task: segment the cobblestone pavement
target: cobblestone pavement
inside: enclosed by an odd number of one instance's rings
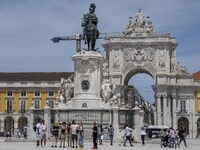
[[[36,148],[36,143],[34,142],[4,142],[4,138],[0,138],[0,150],[36,150],[40,149],[47,150],[57,150],[55,149],[62,150],[80,150],[77,148],[51,148],[51,142],[47,142],[47,146],[44,148]],[[134,143],[134,146],[132,147],[129,146],[129,144],[128,142],[126,147],[122,146],[119,146],[118,143],[114,143],[112,146],[107,143],[102,144],[104,145],[99,145],[98,148],[100,150],[133,150],[131,149],[140,150],[157,150],[166,149],[166,148],[160,147],[159,141],[157,140],[153,141],[146,141],[146,145],[144,146],[141,145],[141,143]],[[181,144],[182,144],[177,150],[187,150],[185,149],[194,150],[199,150],[200,144],[200,139],[187,139],[188,148],[185,148],[182,142]],[[92,146],[92,142],[85,142],[85,146],[83,150],[91,150]],[[174,149],[175,148],[171,148],[169,149]],[[167,148],[168,149],[170,148]]]

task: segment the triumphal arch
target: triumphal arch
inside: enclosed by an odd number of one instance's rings
[[[197,105],[198,97],[194,92],[199,89],[199,84],[194,82],[192,74],[188,72],[186,67],[177,62],[176,51],[178,44],[175,37],[173,37],[168,33],[160,33],[156,31],[149,17],[144,16],[140,9],[135,16],[131,17],[126,28],[123,32],[123,36],[119,37],[111,37],[106,39],[103,45],[105,51],[108,68],[107,69],[107,74],[111,79],[112,83],[118,85],[118,90],[122,94],[121,104],[126,104],[125,94],[127,94],[124,90],[128,84],[129,79],[136,74],[143,73],[150,75],[154,79],[154,84],[152,87],[155,97],[155,116],[154,120],[156,125],[166,125],[174,128],[185,127],[188,133],[193,137],[196,135],[197,130],[197,121],[200,116],[195,116],[195,102]]]

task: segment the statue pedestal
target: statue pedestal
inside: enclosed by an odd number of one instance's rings
[[[72,100],[72,108],[77,109],[97,109],[101,108],[101,105],[102,101],[100,97],[101,84],[102,78],[102,68],[103,58],[100,53],[93,51],[81,51],[73,56],[72,58],[75,63],[74,62],[75,66],[74,72],[75,70],[74,81],[74,97]]]

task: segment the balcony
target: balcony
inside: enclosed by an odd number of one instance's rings
[[[189,116],[188,112],[185,110],[181,110],[183,111],[179,111],[178,110],[177,115],[182,116]]]
[[[5,110],[5,113],[9,114],[14,112],[14,110]]]
[[[26,113],[26,110],[22,109],[23,110],[19,110],[19,113]]]

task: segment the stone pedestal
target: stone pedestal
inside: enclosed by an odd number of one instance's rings
[[[136,141],[139,141],[140,139],[140,127],[141,129],[140,122],[140,109],[136,104],[134,108],[133,107],[134,114],[133,118],[134,116],[135,128],[133,131],[133,136],[134,136]]]
[[[102,100],[101,101],[100,95],[102,76],[102,68],[103,58],[100,54],[100,53],[93,51],[81,51],[73,56],[72,58],[75,63],[74,70],[75,70],[74,81],[74,97],[72,100],[71,107],[75,109],[97,109],[101,108],[101,104]]]
[[[118,114],[119,108],[120,107],[114,107],[112,108],[113,112],[113,121],[114,135],[114,140],[113,138],[114,142],[118,142],[120,139],[119,124],[118,120],[119,116]]]
[[[55,122],[59,122],[58,113],[58,108],[59,110],[58,106],[58,102],[57,101],[54,108],[55,112]]]
[[[33,128],[34,115],[33,112],[35,108],[34,105],[33,101],[31,104],[32,105],[29,109],[28,116],[28,123],[29,127],[28,125],[27,137],[30,139],[35,139],[35,132]]]
[[[50,138],[50,127],[51,121],[50,120],[51,116],[49,115],[51,115],[50,110],[51,109],[48,105],[48,100],[47,103],[45,107],[44,108],[44,116],[45,124],[47,128],[47,130],[46,134],[47,138]]]

